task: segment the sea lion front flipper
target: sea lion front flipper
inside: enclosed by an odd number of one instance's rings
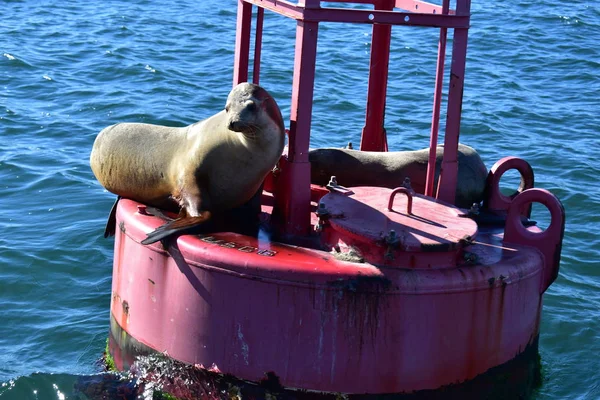
[[[104,234],[104,238],[106,238],[110,236],[114,236],[116,231],[116,213],[117,205],[122,196],[119,196],[118,195],[109,213],[109,215],[106,224]]]
[[[147,206],[145,209],[145,213],[149,215],[158,217],[167,221],[172,221],[175,219],[167,215],[161,210],[155,207]]]
[[[146,239],[144,239],[141,243],[145,245],[153,243],[173,234],[193,228],[198,225],[205,222],[211,218],[211,214],[209,211],[205,211],[196,217],[189,217],[189,216],[173,220],[159,227],[148,234]]]

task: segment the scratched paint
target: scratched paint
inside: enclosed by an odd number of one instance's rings
[[[246,365],[249,365],[249,347],[248,343],[244,340],[244,336],[242,332],[242,327],[241,323],[237,323],[237,337],[241,345],[242,354],[244,361]]]

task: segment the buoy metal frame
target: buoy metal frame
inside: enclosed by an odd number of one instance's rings
[[[450,10],[450,0],[444,0],[441,6],[418,0],[333,1],[328,3],[364,3],[374,5],[374,10],[364,10],[330,7],[322,7],[320,0],[302,0],[297,3],[281,0],[238,0],[238,7],[233,85],[247,81],[250,62],[250,39],[253,4],[258,6],[253,65],[253,82],[259,83],[263,22],[265,9],[296,20],[296,36],[288,153],[282,160],[276,202],[276,211],[283,233],[294,236],[304,236],[310,232],[310,166],[308,158],[319,22],[337,22],[369,24],[373,26],[365,125],[362,132],[360,149],[366,151],[387,151],[387,143],[384,121],[392,25],[440,28],[440,34],[430,140],[430,150],[425,195],[434,196],[435,149],[437,145],[448,29],[453,29],[453,45],[448,94],[448,104],[444,142],[444,153],[436,198],[453,204],[457,175],[457,154],[466,58],[468,29],[470,21],[470,0],[456,0],[456,9]]]

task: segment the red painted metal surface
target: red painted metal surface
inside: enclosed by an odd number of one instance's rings
[[[516,157],[504,157],[493,165],[489,172],[486,184],[489,192],[484,200],[484,207],[494,212],[501,213],[507,212],[512,202],[517,195],[528,189],[534,188],[534,175],[532,167],[526,161]],[[513,169],[517,170],[521,176],[521,181],[517,190],[510,196],[503,195],[500,190],[500,182],[503,175],[508,171]],[[521,211],[521,214],[526,217],[530,217],[531,207],[526,205]]]
[[[284,0],[239,0],[233,85],[248,80],[252,5],[258,5],[253,74],[254,83],[259,82],[263,8],[296,19],[296,44],[288,146],[275,171],[266,178],[261,219],[282,242],[268,240],[265,231],[256,238],[228,232],[180,236],[165,249],[160,242],[145,247],[139,242],[165,221],[138,212],[138,203],[122,198],[117,207],[118,228],[115,238],[111,314],[119,329],[140,343],[183,362],[205,366],[251,381],[260,381],[268,371],[275,373],[285,387],[349,393],[397,393],[436,388],[470,379],[517,356],[537,340],[543,293],[557,276],[564,226],[564,208],[550,192],[533,188],[533,175],[528,164],[514,157],[501,160],[490,171],[485,211],[507,219],[494,227],[476,225],[473,214],[452,206],[457,176],[457,151],[464,80],[470,0],[456,0],[456,10],[450,10],[447,0],[440,6],[417,0],[360,0],[355,2],[375,5],[373,11],[321,6],[320,0],[302,0],[295,4]],[[329,190],[311,184],[308,157],[319,21],[370,23],[374,27],[366,115],[360,148],[387,151],[384,122],[391,25],[433,26],[441,29],[430,144],[434,150],[437,143],[447,28],[454,30],[443,160],[437,200],[405,189],[327,186]],[[548,207],[552,221],[546,230],[522,225],[521,218],[529,215],[533,201]],[[511,197],[501,195],[498,184],[503,173],[514,167],[522,173],[524,185]],[[426,193],[433,194],[433,165],[430,159]]]
[[[358,251],[363,259],[373,265],[406,268],[453,268],[463,263],[464,244],[474,239],[478,233],[477,225],[473,220],[464,217],[464,212],[459,209],[437,202],[404,188],[395,189],[368,187],[352,187],[352,194],[346,195],[333,192],[321,198],[319,208],[323,233],[326,237],[325,242],[331,248],[340,246],[340,242]],[[397,193],[405,194],[402,199],[395,199]],[[396,208],[389,210],[394,200],[396,201]]]
[[[317,6],[308,7],[300,2],[296,3],[280,0],[244,0],[244,1],[276,12],[287,17],[298,20],[317,22],[336,22],[396,25],[456,28],[469,28],[469,17],[464,15],[445,15],[434,13],[442,8],[431,5],[416,12],[406,12],[375,10],[364,10],[337,8],[322,8],[318,6],[319,1],[310,1]],[[457,0],[464,4],[466,0]],[[353,3],[353,1],[348,1],[347,3]]]
[[[430,137],[430,147],[428,161],[427,174],[424,194],[433,198],[435,175],[436,157],[439,129],[439,123],[442,99],[442,93],[444,66],[446,49],[447,35],[447,28],[441,28],[438,49],[436,76],[432,119]],[[444,0],[442,10],[443,15],[449,14],[449,0]]]
[[[460,126],[466,59],[468,27],[454,29],[452,56],[452,62],[450,70],[450,77],[446,121],[446,129],[444,139],[444,151],[439,180],[437,198],[447,202],[452,203],[455,197],[458,167],[457,158],[457,152],[459,140]],[[457,17],[461,15],[466,16],[470,15],[470,0],[466,0],[462,1],[458,0],[455,12]]]
[[[406,210],[405,214],[410,215],[412,214],[413,195],[413,191],[406,188],[400,187],[402,188],[397,188],[392,191],[389,198],[387,209],[389,211],[394,211],[393,206],[395,197],[398,193],[402,193],[407,197]]]
[[[389,59],[391,36],[391,25],[374,24],[372,30],[372,39],[368,89],[365,126],[362,131],[360,149],[364,151],[388,151],[384,122],[389,63]],[[393,1],[385,1],[375,6],[376,8],[389,11],[393,10]]]
[[[253,68],[253,83],[258,85],[260,80],[260,64],[262,45],[263,24],[264,20],[264,9],[259,7],[257,11],[257,23],[255,39],[254,65]]]
[[[505,242],[525,244],[537,248],[544,256],[544,278],[542,284],[544,290],[555,280],[558,274],[559,264],[565,225],[565,213],[564,208],[558,199],[547,190],[536,188],[526,190],[517,195],[513,202],[509,205],[504,238]],[[523,226],[520,218],[524,209],[528,209],[527,205],[534,202],[540,203],[547,207],[550,213],[551,222],[547,229],[541,232],[534,228],[528,229]]]
[[[252,5],[242,0],[238,0],[237,26],[236,35],[233,76],[233,86],[248,80],[249,53],[250,47],[250,33],[251,27]]]
[[[310,230],[308,200],[310,191],[310,166],[308,162],[318,27],[319,22],[373,23],[373,32],[365,124],[361,137],[361,150],[387,151],[387,141],[384,126],[385,104],[392,25],[407,25],[437,27],[441,28],[430,145],[434,156],[439,123],[447,29],[454,29],[454,34],[445,140],[444,157],[436,197],[451,204],[454,198],[457,175],[457,150],[460,126],[468,27],[470,18],[470,0],[457,0],[456,11],[450,9],[447,0],[440,6],[421,1],[401,0],[356,1],[374,5],[374,10],[364,10],[333,7],[322,7],[320,0],[306,0],[296,3],[278,0],[239,0],[234,73],[234,85],[248,76],[251,5],[257,5],[260,10],[257,19],[256,50],[254,64],[254,80],[258,81],[260,68],[260,47],[262,31],[262,10],[267,9],[296,20],[297,27],[289,135],[289,153],[287,162],[282,163],[282,177],[285,181],[276,192],[276,209],[274,213],[277,228],[283,236],[305,236]],[[432,157],[427,175],[426,194],[433,196],[433,185],[434,175]],[[407,12],[398,11],[393,8],[404,8]]]
[[[353,393],[393,393],[435,388],[469,379],[516,356],[537,337],[545,276],[543,256],[537,249],[506,243],[494,232],[479,234],[479,243],[468,248],[480,260],[474,265],[463,264],[455,268],[434,270],[379,268],[367,263],[351,263],[338,260],[328,253],[227,233],[198,236],[182,236],[166,250],[159,243],[144,247],[138,242],[163,221],[137,212],[138,203],[121,199],[116,213],[120,228],[116,234],[111,313],[121,328],[141,343],[184,362],[217,367],[221,372],[257,382],[269,371],[274,372],[286,387]]]
[[[294,72],[287,161],[281,163],[281,185],[276,194],[276,215],[280,216],[278,225],[287,234],[300,236],[308,234],[310,226],[309,204],[310,192],[310,165],[308,159],[310,140],[310,129],[312,114],[312,101],[313,97],[318,27],[318,23],[297,21],[297,28]]]
[[[444,6],[436,5],[428,2],[416,0],[395,0],[395,7],[406,10],[417,12],[432,14],[445,14],[444,10]],[[454,10],[449,10],[449,14],[454,14]]]

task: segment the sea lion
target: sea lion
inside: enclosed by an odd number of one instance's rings
[[[346,186],[374,186],[392,188],[401,186],[406,176],[410,178],[412,188],[418,193],[424,193],[429,152],[429,148],[413,151],[379,152],[367,152],[348,149],[328,148],[312,149],[309,153],[309,160],[311,164],[311,182],[315,184],[326,185],[331,176],[335,176],[339,185]],[[483,198],[487,175],[487,169],[477,152],[473,148],[459,143],[458,150],[458,175],[455,205],[464,208],[470,207],[474,203],[479,203]],[[443,145],[438,145],[437,150],[435,183],[436,187],[443,153]]]
[[[228,96],[225,109],[206,119],[185,127],[171,127],[141,123],[119,123],[105,128],[96,137],[90,157],[91,168],[98,181],[110,192],[152,206],[168,210],[179,210],[179,216],[149,233],[143,244],[153,243],[175,233],[190,229],[209,220],[214,213],[223,213],[247,203],[255,196],[268,172],[275,166],[283,151],[285,139],[284,123],[281,112],[276,102],[265,89],[257,85],[245,82],[234,87]]]

